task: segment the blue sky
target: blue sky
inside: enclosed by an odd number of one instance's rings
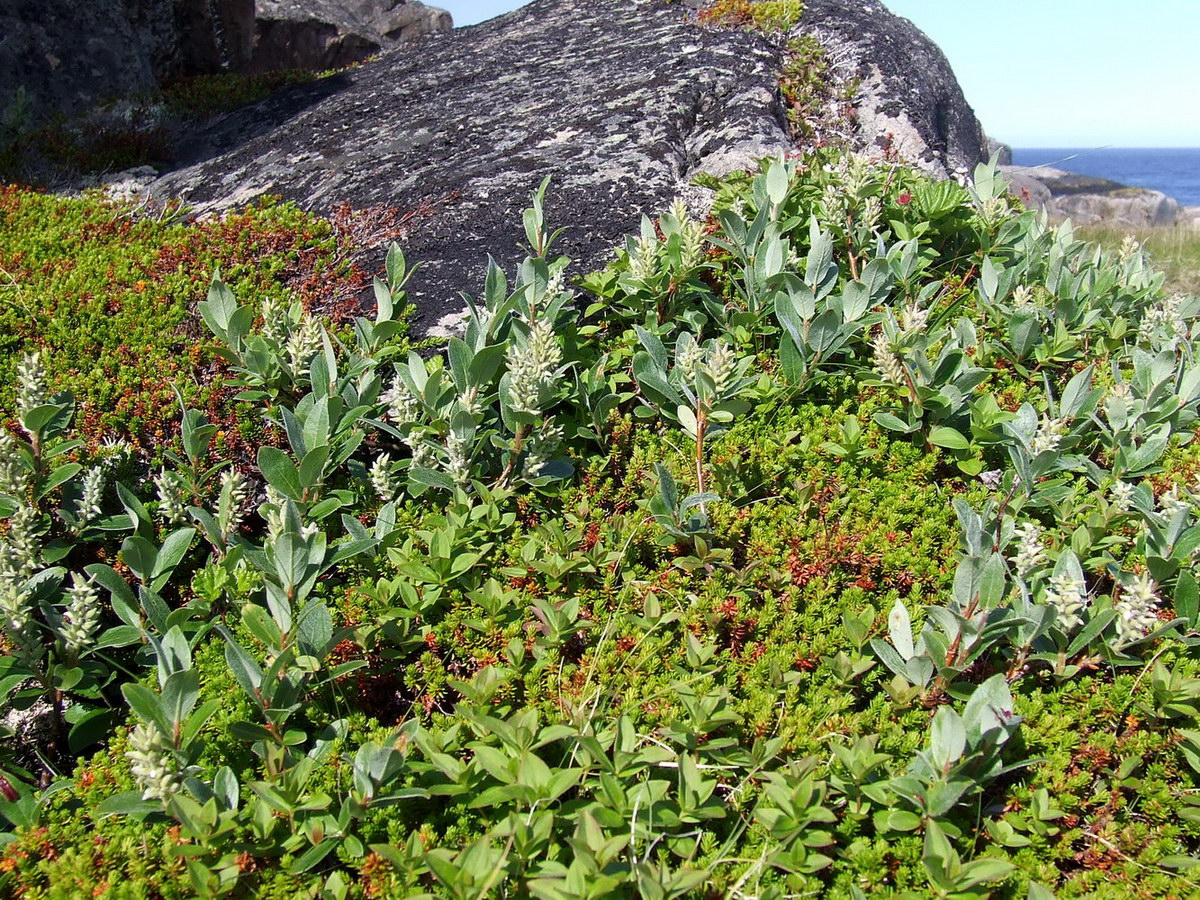
[[[1002,5],[978,0],[883,0],[894,11],[912,20],[943,48],[986,130],[995,137],[1019,147],[1200,146],[1200,0],[1006,0]],[[458,26],[475,23],[523,5],[515,0],[425,0],[451,11]]]

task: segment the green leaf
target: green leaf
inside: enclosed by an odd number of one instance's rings
[[[159,696],[143,685],[135,683],[127,683],[122,686],[122,692],[128,704],[138,716],[146,722],[157,726],[165,734],[172,734],[172,729],[170,720],[160,701]]]
[[[262,687],[264,676],[262,669],[253,658],[233,637],[225,628],[221,626],[220,630],[226,642],[225,655],[230,670],[239,684],[251,699],[261,705],[263,701]]]
[[[43,498],[59,486],[75,477],[83,470],[83,466],[76,463],[68,463],[55,469],[41,485],[37,493],[38,499]]]
[[[115,723],[116,717],[115,711],[107,709],[90,710],[73,723],[68,733],[68,743],[71,753],[81,755],[86,750],[104,740],[108,735]]]
[[[894,603],[888,618],[889,634],[891,641],[896,650],[904,660],[911,659],[915,652],[912,631],[911,619],[906,606],[901,599],[897,598]]]
[[[157,552],[152,571],[153,577],[156,581],[162,582],[155,585],[156,590],[160,589],[174,569],[181,562],[188,551],[196,535],[195,528],[185,527],[172,532],[165,540],[162,546]]]
[[[206,300],[201,302],[197,305],[203,319],[214,335],[222,340],[226,339],[230,322],[237,309],[237,302],[231,290],[215,276],[209,288]]]
[[[883,428],[905,434],[912,433],[917,427],[907,423],[890,413],[882,412],[876,412],[873,416],[873,420]]]
[[[766,173],[765,182],[768,198],[773,206],[778,206],[786,199],[789,185],[788,173],[785,164],[778,160],[773,160],[769,165]]]
[[[301,501],[303,497],[303,487],[299,472],[288,454],[275,447],[266,446],[258,448],[257,463],[260,471],[269,484],[286,497],[295,501]]]
[[[160,803],[143,800],[141,792],[137,791],[131,791],[114,795],[105,799],[94,808],[93,814],[101,818],[117,815],[134,816],[140,816],[160,812],[162,808]]]
[[[328,839],[311,847],[304,853],[295,859],[288,868],[289,875],[298,875],[311,870],[335,849],[338,842],[332,839]]]
[[[1200,623],[1200,587],[1195,576],[1190,569],[1184,568],[1179,574],[1174,593],[1174,604],[1177,615],[1185,620],[1189,628],[1196,629]]]
[[[154,577],[154,565],[158,557],[158,548],[140,535],[134,534],[126,538],[121,543],[121,558],[142,584],[149,584]]]
[[[970,444],[967,438],[956,429],[945,426],[937,426],[930,430],[929,439],[930,444],[952,450],[965,450],[969,449]]]

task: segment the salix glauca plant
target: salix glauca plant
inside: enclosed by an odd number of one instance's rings
[[[451,338],[445,353],[427,360],[414,353],[397,366],[380,399],[384,409],[374,425],[397,440],[412,454],[407,473],[408,490],[415,495],[432,488],[451,492],[488,479],[499,488],[520,482],[538,486],[569,475],[572,467],[559,453],[566,435],[558,416],[571,413],[563,405],[571,393],[569,353],[577,314],[569,305],[572,295],[565,287],[566,258],[552,261],[540,255],[525,258],[511,294],[504,275],[494,263],[489,266],[482,303],[468,299],[468,315],[463,336]],[[542,211],[543,183],[526,215],[526,231],[534,251],[548,254],[555,238],[545,228]],[[377,477],[395,473],[390,463]]]
[[[750,408],[745,398],[756,380],[748,374],[753,364],[752,357],[740,357],[724,339],[712,339],[701,345],[691,333],[684,331],[678,335],[670,352],[655,334],[639,327],[635,330],[644,349],[634,356],[633,371],[645,405],[639,408],[639,415],[650,416],[657,414],[674,423],[691,439],[698,491],[704,494],[706,481],[704,457],[706,441],[720,434],[736,416]]]
[[[788,379],[798,385],[804,385],[835,360],[858,334],[878,320],[878,315],[869,311],[884,301],[893,285],[894,277],[885,259],[873,259],[863,270],[861,279],[855,278],[845,284],[842,291],[835,293],[841,272],[834,261],[832,237],[812,217],[809,224],[810,249],[805,260],[803,276],[789,272],[778,279],[778,288],[774,294],[774,314],[784,331],[779,350],[781,366]]]
[[[627,238],[622,260],[624,267],[611,285],[609,273],[599,273],[584,282],[597,293],[613,293],[611,299],[592,304],[584,314],[589,317],[602,312],[605,319],[655,329],[682,320],[695,330],[701,330],[708,319],[704,311],[720,307],[710,288],[701,277],[710,267],[706,261],[709,245],[703,223],[692,218],[681,201],[677,201],[657,220],[657,226],[647,217],[642,218],[639,236]]]
[[[70,571],[86,545],[130,527],[129,516],[106,515],[110,467],[102,460],[88,467],[68,460],[84,443],[67,436],[75,405],[70,394],[51,394],[38,352],[26,355],[18,367],[17,417],[21,436],[0,432],[0,604],[0,625],[10,651],[0,659],[0,707],[43,716],[48,724],[50,754],[39,757],[47,774],[54,774],[71,747],[86,747],[100,738],[111,723],[108,693],[115,672],[101,656],[104,649],[128,645],[138,638],[130,629],[105,627],[105,609],[94,579],[80,570]]]

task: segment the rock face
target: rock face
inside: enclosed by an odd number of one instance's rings
[[[22,85],[41,114],[57,111],[72,114],[114,97],[154,89],[162,80],[181,75],[243,66],[249,61],[254,37],[254,0],[88,0],[81,2],[34,0],[3,0],[0,4],[0,110],[7,105]]]
[[[799,28],[819,39],[835,62],[853,67],[861,80],[855,102],[858,138],[864,147],[886,148],[940,176],[966,174],[987,157],[983,132],[942,51],[909,21],[892,14],[877,0],[807,0]]]
[[[985,135],[985,151],[989,159],[993,156],[996,156],[998,165],[1005,166],[1011,166],[1013,163],[1013,151],[1011,146],[998,140]]]
[[[426,34],[448,31],[454,26],[449,12],[411,0],[258,0],[255,46],[250,68],[260,71],[287,68],[325,69],[342,67],[363,59],[394,43],[411,40]]]
[[[1002,171],[1010,178],[1019,197],[1029,206],[1046,211],[1053,218],[1070,218],[1074,223],[1083,225],[1105,223],[1130,228],[1172,226],[1186,218],[1183,209],[1177,201],[1158,191],[1131,187],[1106,179],[1073,173],[1049,167],[1031,167],[1023,168],[1003,167]]]
[[[569,228],[560,246],[582,272],[607,260],[613,243],[635,226],[641,214],[662,211],[696,173],[742,167],[761,156],[793,151],[779,97],[780,47],[756,34],[702,27],[687,7],[658,0],[540,0],[480,26],[430,36],[335,77],[289,89],[230,116],[189,140],[191,162],[152,185],[158,195],[182,195],[202,213],[243,204],[262,194],[279,194],[319,213],[342,201],[360,209],[392,205],[425,211],[404,247],[423,267],[411,282],[421,327],[461,308],[460,291],[479,292],[489,252],[507,267],[519,256],[520,211],[543,177],[554,176],[547,203],[550,222]],[[874,1],[809,0],[810,25],[859,54],[862,67],[878,75],[860,131],[865,145],[876,147],[895,129],[905,129],[892,146],[939,173],[967,168],[983,157],[981,132],[939,52],[904,20],[896,19]],[[848,36],[870,24],[860,44]],[[870,60],[875,46],[886,58]]]

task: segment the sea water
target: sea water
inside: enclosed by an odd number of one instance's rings
[[[1127,185],[1161,191],[1185,206],[1200,206],[1200,148],[1112,148],[1090,149],[1039,148],[1035,149],[1013,149],[1014,164],[1020,166],[1046,165],[1071,172],[1105,178]]]

